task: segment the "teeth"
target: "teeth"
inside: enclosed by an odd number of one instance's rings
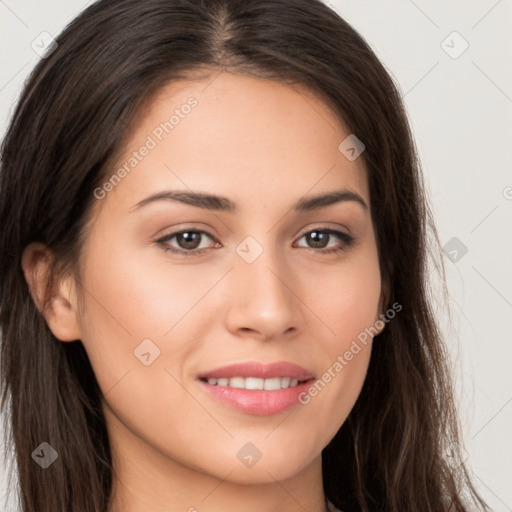
[[[240,379],[242,382],[242,386],[240,387],[244,387],[247,389],[264,389],[264,386],[265,380],[261,378],[255,378],[249,377],[244,379],[240,378],[230,379],[230,385],[231,387],[231,382],[236,379]],[[279,389],[280,385],[279,387],[276,389]]]
[[[281,389],[281,378],[277,377],[275,378],[264,379],[263,386],[264,390],[276,390]]]
[[[235,388],[244,388],[245,386],[245,379],[241,377],[234,377],[230,379],[229,380],[229,386]]]
[[[247,378],[236,376],[238,377],[226,378],[208,378],[207,381],[209,385],[226,386],[237,388],[242,388],[250,390],[278,390],[297,386],[299,382],[298,379],[293,379],[289,377],[279,377],[263,379],[264,378],[247,377]]]

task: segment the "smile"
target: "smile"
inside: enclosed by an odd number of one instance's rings
[[[307,390],[314,380],[314,373],[300,366],[287,362],[277,362],[268,364],[256,362],[238,363],[211,370],[198,376],[198,382],[207,395],[223,405],[247,414],[266,416],[278,414],[300,404],[298,397],[302,392]]]

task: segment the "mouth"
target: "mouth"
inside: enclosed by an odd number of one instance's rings
[[[202,389],[211,397],[229,408],[233,408],[246,414],[262,416],[267,416],[281,413],[299,404],[299,395],[308,389],[315,379],[313,372],[297,365],[286,362],[279,362],[268,364],[254,362],[229,365],[199,375],[197,379]]]

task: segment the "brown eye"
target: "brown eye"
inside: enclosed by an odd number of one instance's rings
[[[336,253],[344,250],[351,246],[355,240],[355,238],[345,233],[327,228],[318,228],[303,234],[301,238],[305,238],[307,242],[307,248],[312,249],[318,249],[318,252],[329,253]],[[336,245],[327,249],[326,248],[331,240],[336,238],[341,241]]]
[[[188,229],[168,234],[155,242],[164,247],[164,250],[185,256],[192,256],[202,252],[209,247],[207,243],[206,246],[200,247],[201,243],[205,236],[213,240],[215,239],[205,231]],[[169,244],[174,238],[177,245],[178,246]]]

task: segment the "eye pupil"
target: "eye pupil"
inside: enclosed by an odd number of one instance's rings
[[[319,231],[312,231],[307,235],[310,241],[312,241],[312,246],[315,248],[324,248],[328,239],[329,235],[330,234]]]

